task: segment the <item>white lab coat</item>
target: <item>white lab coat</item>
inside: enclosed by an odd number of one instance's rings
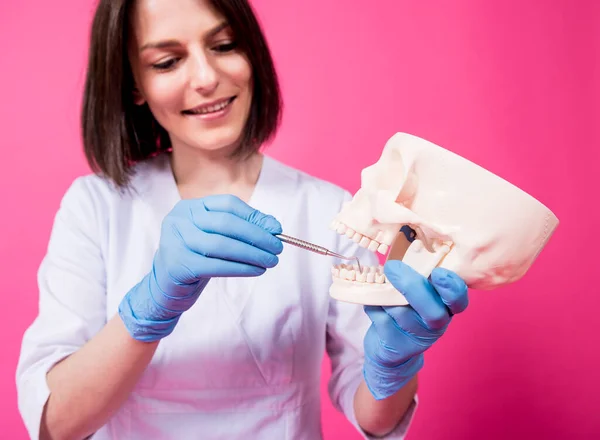
[[[361,306],[333,301],[328,295],[333,259],[285,245],[278,265],[258,278],[213,278],[194,306],[183,315],[172,335],[162,340],[147,370],[120,410],[92,437],[97,440],[173,439],[320,440],[320,369],[325,349],[330,356],[333,370],[329,388],[332,400],[362,435],[353,413],[352,397],[362,377],[363,337],[370,323]],[[44,376],[53,365],[82,346],[99,331],[116,312],[123,295],[147,273],[159,241],[160,223],[179,198],[166,154],[138,166],[131,193],[120,193],[104,180],[90,174],[76,179],[64,196],[53,227],[48,251],[39,269],[40,314],[25,333],[17,371],[18,407],[31,438],[37,438],[42,409],[50,393]],[[334,249],[343,254],[358,253],[364,264],[377,264],[376,256],[330,230],[328,224],[351,194],[267,156],[249,205],[280,220],[284,232]],[[416,407],[416,398],[406,418],[387,439],[403,439]]]

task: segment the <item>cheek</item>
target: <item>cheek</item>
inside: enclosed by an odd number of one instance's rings
[[[156,112],[159,113],[181,108],[181,101],[183,88],[185,82],[175,74],[161,74],[149,79],[145,85],[146,98],[150,107]]]
[[[232,83],[241,89],[245,88],[249,88],[252,74],[251,67],[247,59],[241,56],[237,56],[223,60],[221,68],[222,72],[225,73]]]

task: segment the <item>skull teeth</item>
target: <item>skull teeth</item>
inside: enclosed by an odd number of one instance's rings
[[[334,220],[330,225],[331,229],[335,230],[338,234],[343,235],[357,243],[362,247],[368,249],[373,252],[378,252],[385,255],[389,250],[389,246],[381,242],[383,237],[383,233],[381,230],[374,239],[366,236],[356,231],[342,223]]]
[[[365,283],[371,283],[382,284],[388,282],[383,271],[383,266],[377,266],[361,267],[362,270],[359,270],[358,265],[340,264],[332,267],[331,272],[333,277],[336,278],[349,281]]]

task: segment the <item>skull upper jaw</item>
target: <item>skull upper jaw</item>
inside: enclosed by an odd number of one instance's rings
[[[343,235],[371,251],[385,255],[394,241],[402,224],[394,222],[384,223],[377,217],[372,214],[377,211],[381,202],[379,194],[365,189],[359,189],[351,201],[345,204],[340,212],[329,226],[338,233]],[[393,204],[393,200],[389,202]]]

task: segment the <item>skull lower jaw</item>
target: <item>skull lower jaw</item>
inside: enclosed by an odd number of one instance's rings
[[[392,286],[387,280],[382,283],[364,283],[353,281],[349,281],[334,277],[329,292],[331,297],[340,301],[354,303],[364,305],[393,306],[406,305],[408,302],[401,293]]]

